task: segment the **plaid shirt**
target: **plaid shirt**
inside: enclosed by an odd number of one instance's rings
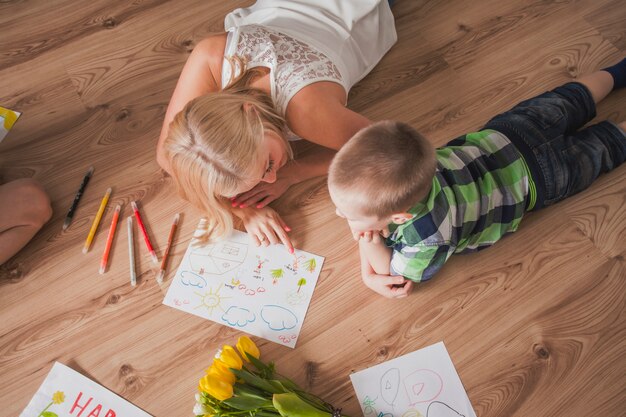
[[[393,234],[387,239],[387,245],[393,248],[390,272],[418,282],[430,279],[444,264],[452,254],[480,250],[493,244],[504,235],[517,229],[525,210],[527,197],[532,184],[526,164],[513,144],[502,134],[493,130],[486,130],[459,137],[436,151],[437,169],[428,197],[409,210],[414,216],[412,220],[401,225],[391,225]]]

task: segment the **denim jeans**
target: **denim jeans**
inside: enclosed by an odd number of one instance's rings
[[[626,160],[626,133],[608,120],[580,129],[596,115],[595,104],[589,91],[583,84],[572,82],[518,104],[514,108],[491,119],[484,128],[498,131],[506,135],[517,148],[528,166],[537,190],[537,200],[533,210],[558,202],[587,188],[602,173],[610,171],[618,166]]]

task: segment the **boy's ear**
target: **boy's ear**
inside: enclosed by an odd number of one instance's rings
[[[393,223],[398,224],[402,224],[409,220],[410,220],[415,216],[412,214],[407,212],[404,212],[400,213],[396,213],[392,214],[391,219]]]

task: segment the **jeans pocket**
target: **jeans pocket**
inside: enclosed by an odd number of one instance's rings
[[[563,113],[554,107],[543,106],[539,108],[535,107],[529,107],[523,110],[531,121],[532,120],[537,127],[547,133],[555,129],[559,132],[563,132],[564,128],[563,124],[565,117]]]

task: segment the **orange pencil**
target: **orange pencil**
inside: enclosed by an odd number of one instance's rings
[[[167,246],[164,253],[161,264],[159,273],[157,277],[157,282],[159,285],[162,284],[166,268],[168,255],[170,250],[177,225],[179,221],[180,215],[177,213],[174,218],[170,231],[168,238]]]
[[[100,274],[104,274],[107,264],[110,251],[118,220],[122,205],[118,204],[113,215],[108,235],[104,252],[101,261],[99,272]]]

